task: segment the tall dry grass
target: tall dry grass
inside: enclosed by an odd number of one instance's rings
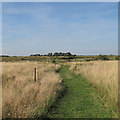
[[[105,106],[110,107],[111,107],[111,109],[115,116],[117,116],[118,104],[117,105],[118,99],[118,61],[91,61],[89,62],[79,62],[75,63],[77,62],[70,63],[71,67],[70,68],[72,71],[73,69],[75,73],[80,73],[89,80],[90,83],[94,85],[99,93],[100,96],[105,103]]]
[[[0,98],[2,98],[2,74],[1,76],[2,70],[2,65],[0,61]],[[0,99],[0,119],[2,119],[2,99]],[[1,60],[1,59],[0,58],[0,60]]]
[[[48,104],[48,101],[53,100],[56,94],[56,91],[61,89],[61,84],[60,86],[61,80],[58,74],[53,71],[61,66],[57,65],[55,65],[51,63],[30,62],[6,62],[2,62],[2,117],[5,118],[30,118],[34,117],[38,115],[40,116],[41,115],[45,112],[45,108]],[[36,83],[34,83],[33,78],[33,71],[36,66],[37,72],[37,79]]]

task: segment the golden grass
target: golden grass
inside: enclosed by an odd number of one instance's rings
[[[2,70],[2,65],[0,61],[0,98],[2,98],[2,74],[1,76]],[[0,119],[2,119],[2,99],[0,99]],[[0,60],[1,60],[1,59],[0,58]]]
[[[102,99],[105,103],[106,106],[114,108],[113,110],[112,108],[112,112],[116,114],[116,112],[114,111],[117,111],[118,107],[117,103],[118,101],[118,61],[91,61],[89,62],[76,62],[78,63],[74,62],[70,63],[71,67],[70,68],[72,71],[73,69],[75,73],[82,73],[82,75],[88,79],[90,83],[94,85],[97,89],[100,94],[100,95]],[[116,116],[118,115],[114,115]]]
[[[49,63],[31,62],[6,62],[2,62],[2,117],[5,118],[31,118],[38,114],[41,115],[44,111],[46,105],[48,105],[48,102],[50,99],[55,97],[56,93],[57,90],[61,89],[61,84],[60,86],[61,80],[58,74],[53,71],[61,66]],[[34,83],[33,78],[33,71],[36,66],[37,72],[37,81],[38,82]]]

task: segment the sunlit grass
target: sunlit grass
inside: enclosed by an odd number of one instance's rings
[[[97,91],[98,91],[101,98],[105,103],[105,106],[110,107],[111,107],[112,112],[117,116],[118,106],[117,101],[118,103],[118,61],[92,61],[88,62],[71,62],[70,65],[71,65],[70,69],[74,71],[75,73],[79,74],[79,73],[81,74],[88,79],[91,84],[95,86]]]
[[[7,62],[3,62],[2,65],[2,117],[5,118],[30,118],[34,117],[38,115],[41,116],[44,111],[45,107],[48,103],[49,100],[55,97],[56,93],[57,90],[61,89],[61,84],[60,86],[61,80],[58,74],[55,72],[54,71],[60,67],[59,65],[55,65],[50,63],[30,62],[12,62],[14,63]],[[33,74],[35,73],[33,73],[35,66],[37,70],[37,79],[36,83],[34,83]]]

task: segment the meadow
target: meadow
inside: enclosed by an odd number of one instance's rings
[[[94,88],[93,93],[95,98],[95,90],[99,99],[104,103],[104,107],[111,111],[108,115],[108,117],[111,113],[112,118],[117,118],[118,116],[118,61],[114,59],[117,56],[107,56],[110,60],[104,59],[106,60],[99,60],[97,56],[76,56],[75,59],[71,57],[64,57],[58,56],[60,57],[50,56],[52,57],[44,56],[33,56],[29,57],[3,57],[2,64],[2,118],[33,118],[42,117],[46,115],[50,107],[55,103],[57,95],[60,91],[64,91],[66,85],[68,85],[68,91],[71,91],[72,86],[73,84],[73,89],[76,85],[76,91],[78,95],[74,97],[75,101],[73,103],[71,92],[68,92],[69,93],[68,97],[64,98],[62,102],[64,106],[57,110],[62,110],[61,114],[63,118],[65,112],[63,108],[66,107],[69,112],[69,106],[65,99],[71,99],[71,104],[75,104],[76,109],[80,99],[79,100],[78,96],[89,97],[89,92],[86,86],[86,93],[80,94],[79,95],[79,91],[85,91],[79,89],[83,89],[84,84],[87,84],[90,88],[91,92],[92,92],[91,88]],[[34,82],[34,68],[38,69],[37,70],[37,80],[38,81]],[[95,111],[99,113],[99,117],[106,114],[99,111]],[[88,103],[84,103],[81,107],[85,107]],[[74,114],[79,116],[77,109]],[[62,70],[59,74],[59,71],[62,67]],[[96,109],[95,105],[92,110]],[[83,82],[79,81],[83,79]],[[86,82],[86,78],[87,80],[89,82]],[[67,69],[69,66],[69,70]],[[71,80],[71,82],[68,81]],[[53,113],[52,114],[54,117]]]
[[[103,61],[99,60],[99,61],[80,62],[73,62],[68,65],[72,66],[70,68],[70,70],[75,71],[73,72],[77,74],[81,74],[86,78],[87,78],[90,84],[94,86],[96,90],[99,94],[99,96],[104,102],[105,106],[111,108],[111,111],[115,114],[113,115],[117,116],[118,110],[118,61]]]
[[[58,69],[59,69],[60,66],[59,65],[55,65],[51,63],[31,62],[12,62],[14,63],[8,62],[3,62],[2,65],[2,117],[5,118],[31,118],[39,116],[39,117],[43,114],[44,114],[46,107],[50,105],[54,99],[56,95],[56,91],[58,91],[61,89],[62,89],[60,76],[54,71]],[[35,83],[33,77],[34,75],[33,71],[35,67],[37,70],[37,80]]]

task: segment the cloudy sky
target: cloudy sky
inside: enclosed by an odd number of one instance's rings
[[[65,3],[65,2],[58,3],[50,2],[46,3],[38,2],[16,2],[18,3],[13,2],[9,3],[5,2],[2,7],[3,33],[2,38],[3,36],[2,46],[3,54],[14,55],[28,55],[36,53],[45,54],[49,52],[66,52],[70,51],[72,53],[80,55],[88,54],[92,55],[93,54],[117,54],[118,48],[118,2],[101,3],[87,2],[80,2],[76,3],[70,2]]]

